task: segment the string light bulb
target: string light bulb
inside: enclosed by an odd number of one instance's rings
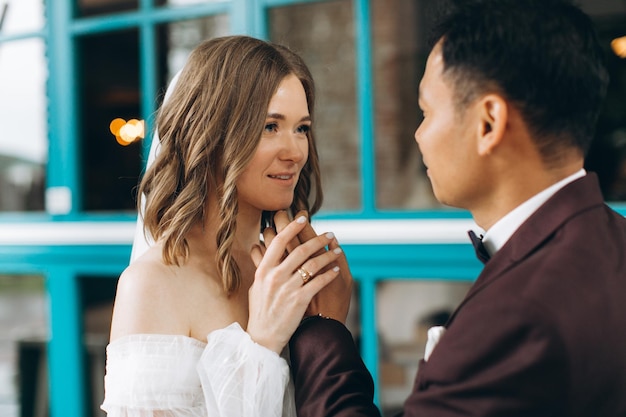
[[[126,146],[145,137],[145,124],[143,120],[131,119],[127,121],[120,118],[113,119],[110,124],[110,132],[116,137],[116,141],[122,146]]]
[[[622,58],[626,58],[626,36],[624,36],[617,38],[613,39],[611,43],[611,47],[613,51],[618,57]]]

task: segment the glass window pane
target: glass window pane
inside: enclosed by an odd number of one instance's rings
[[[439,203],[435,200],[430,183],[426,175],[413,135],[422,118],[417,103],[417,93],[427,56],[427,39],[431,21],[430,10],[435,2],[424,0],[373,0],[372,5],[374,93],[375,99],[376,177],[376,195],[377,207],[383,209],[413,209],[438,207]]]
[[[109,340],[110,328],[118,275],[113,276],[81,276],[77,277],[79,283],[83,330],[86,354],[85,373],[84,378],[88,403],[92,413],[87,415],[98,416],[105,416],[100,407],[104,399],[104,382],[106,358],[106,347]]]
[[[43,28],[44,16],[44,2],[41,0],[7,0],[0,2],[0,29],[2,34],[6,35],[18,33],[37,31]]]
[[[79,62],[78,101],[80,131],[82,175],[82,205],[85,210],[133,210],[135,206],[134,192],[141,168],[141,143],[137,141],[130,143],[118,142],[110,129],[111,122],[118,117],[126,121],[140,118],[139,61],[138,34],[137,29],[84,37],[77,40]]]
[[[0,161],[0,211],[42,211],[44,207],[44,186],[47,157],[46,96],[45,90],[46,70],[43,41],[39,39],[25,40],[0,44],[0,82]]]
[[[77,0],[77,8],[78,16],[83,17],[121,12],[135,10],[138,8],[138,0]]]
[[[15,416],[20,415],[35,415],[37,388],[46,390],[47,365],[45,359],[45,348],[48,338],[48,304],[43,277],[26,275],[0,275],[0,415]]]
[[[360,148],[358,129],[356,93],[355,40],[352,2],[348,0],[331,1],[274,8],[269,11],[270,37],[272,41],[286,45],[301,55],[310,68],[316,84],[315,133],[320,157],[324,195],[323,210],[355,210],[361,207]]]
[[[606,201],[626,201],[626,53],[619,55],[619,49],[614,49],[610,46],[613,40],[621,38],[622,42],[626,43],[626,3],[606,0],[601,2],[588,0],[581,2],[582,9],[591,15],[596,27],[601,42],[605,49],[610,78],[605,106],[600,116],[595,139],[588,154],[585,165],[587,169],[598,173],[602,190]]]
[[[377,287],[377,330],[379,341],[379,381],[380,405],[384,416],[393,416],[399,411],[412,389],[419,361],[423,358],[427,337],[427,330],[432,326],[443,325],[470,288],[472,282],[457,282],[434,280],[407,281],[403,280],[382,281]]]

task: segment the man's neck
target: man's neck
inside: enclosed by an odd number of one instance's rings
[[[570,163],[549,169],[530,170],[515,176],[504,177],[504,179],[494,193],[479,206],[470,210],[475,221],[483,230],[489,230],[493,225],[510,212],[519,206],[544,190],[583,169],[583,160],[572,160]]]

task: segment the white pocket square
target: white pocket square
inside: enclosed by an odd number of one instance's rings
[[[428,361],[428,360],[432,353],[435,347],[446,330],[444,326],[434,326],[429,329],[427,333],[428,339],[426,344],[424,357],[424,361]]]

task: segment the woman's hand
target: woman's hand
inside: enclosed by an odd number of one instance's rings
[[[335,279],[312,298],[311,302],[304,316],[320,315],[337,320],[345,324],[349,309],[353,283],[353,278],[346,258],[345,253],[341,252],[338,259],[325,268],[339,267],[339,277]],[[317,234],[308,221],[304,228],[298,234],[297,241],[292,241],[288,246],[288,250],[292,250],[300,244],[316,237]],[[277,231],[280,232],[289,224],[289,219],[286,212],[282,211],[275,214],[274,221]],[[329,243],[328,247],[330,251],[336,251],[341,249],[336,238]],[[271,239],[272,230],[267,230],[264,234],[265,240]],[[301,211],[295,216],[307,215],[306,211]],[[325,249],[323,247],[316,255],[322,254]]]
[[[247,331],[255,342],[280,353],[301,321],[312,299],[319,291],[336,278],[339,272],[339,266],[325,268],[338,259],[342,250],[322,250],[334,240],[334,235],[330,233],[318,236],[288,251],[288,248],[308,223],[306,216],[298,216],[294,221],[288,224],[276,235],[271,237],[271,242],[266,241],[266,248],[254,247],[251,252],[252,259],[257,268],[254,282],[249,291],[249,317]]]

